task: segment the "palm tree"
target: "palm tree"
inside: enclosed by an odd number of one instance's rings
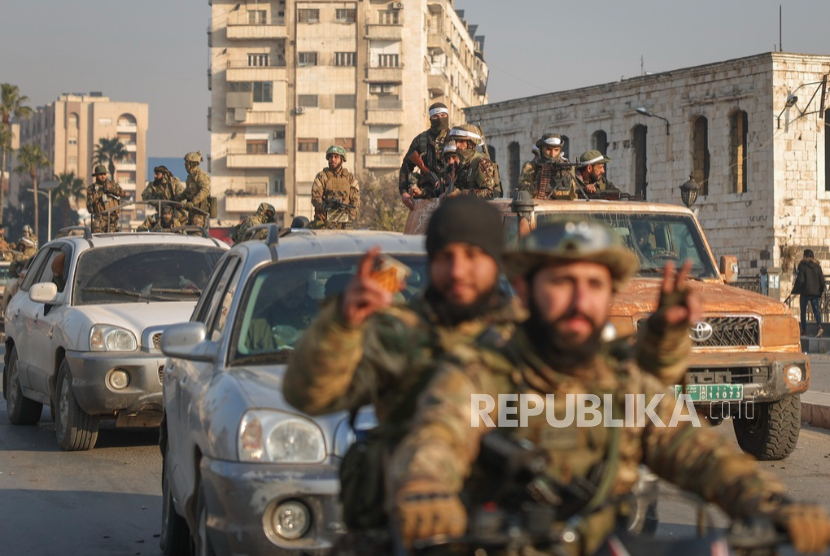
[[[3,82],[0,86],[0,128],[0,223],[3,218],[5,174],[7,156],[11,151],[11,143],[12,139],[11,126],[12,120],[29,119],[33,113],[33,109],[25,105],[29,100],[27,96],[21,95],[18,86]]]
[[[34,229],[35,237],[39,238],[38,198],[37,181],[38,170],[45,169],[51,165],[49,160],[46,154],[40,146],[35,144],[23,145],[18,151],[18,165],[14,171],[19,174],[24,175],[28,174],[32,181],[34,205]]]
[[[115,162],[130,157],[130,153],[126,150],[125,146],[118,137],[114,138],[100,138],[98,143],[95,147],[93,158],[93,164],[102,164],[107,166],[112,180],[115,181]]]
[[[80,201],[84,200],[86,196],[85,192],[86,188],[84,181],[80,178],[76,177],[74,172],[57,174],[55,178],[59,181],[59,185],[54,189],[54,202],[61,205],[62,209],[61,212],[64,216],[64,222],[62,223],[64,227],[73,224],[68,221],[68,216],[71,212],[72,202],[77,206]]]

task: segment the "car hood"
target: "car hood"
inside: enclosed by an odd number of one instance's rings
[[[704,315],[735,314],[743,314],[765,316],[791,314],[784,304],[769,297],[718,282],[692,282],[692,287],[700,294]],[[633,317],[638,315],[652,313],[656,310],[660,292],[661,280],[636,278],[621,292],[616,296],[611,309],[611,317]]]
[[[147,327],[159,327],[188,321],[195,307],[196,301],[149,303],[132,303],[89,305],[75,307],[81,311],[95,324],[109,324],[128,328],[140,335]]]

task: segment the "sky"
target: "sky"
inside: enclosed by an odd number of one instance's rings
[[[830,1],[826,0],[596,0],[588,2],[561,2],[557,0],[455,0],[455,8],[465,10],[465,18],[485,36],[485,58],[490,67],[489,100],[493,102],[614,81],[639,75],[643,71],[655,73],[771,51],[779,47],[779,5],[783,5],[783,47],[786,52],[830,54]],[[211,95],[207,88],[208,49],[206,31],[210,16],[209,0],[15,0],[4,3],[0,24],[0,81],[18,85],[34,106],[54,101],[62,92],[100,91],[114,100],[147,102],[150,109],[148,157],[176,157],[193,150],[209,151],[209,134],[205,123]]]

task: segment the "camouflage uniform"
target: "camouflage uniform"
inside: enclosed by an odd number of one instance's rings
[[[415,137],[405,155],[399,173],[399,194],[408,193],[411,186],[417,185],[423,193],[413,198],[425,199],[438,197],[441,193],[440,187],[436,184],[431,183],[430,179],[420,171],[416,171],[417,165],[408,158],[417,151],[423,161],[426,168],[435,174],[439,179],[443,174],[446,165],[441,154],[448,139],[448,132],[450,127],[448,117],[438,118],[432,115],[442,111],[447,117],[449,113],[445,104],[438,102],[429,106],[431,127]]]
[[[556,164],[568,164],[567,159],[560,155],[555,161],[551,161],[541,156],[523,164],[519,182],[519,191],[528,191],[537,199],[554,199],[573,200],[578,198],[576,182],[576,175],[573,167],[561,167]]]
[[[197,165],[201,160],[201,152],[195,153],[188,153],[185,157],[186,167],[188,167],[188,175],[184,190],[175,196],[173,200],[182,202],[182,208],[189,213],[187,224],[203,227],[209,226],[210,192],[211,194],[210,178],[208,174]]]
[[[336,172],[327,167],[317,174],[312,186],[312,204],[314,208],[314,218],[318,226],[335,227],[334,223],[326,223],[327,213],[330,209],[327,205],[326,200],[338,200],[345,204],[349,204],[354,207],[346,210],[352,222],[357,216],[357,211],[360,205],[360,198],[359,185],[354,175],[341,165],[340,169]]]
[[[155,180],[149,183],[142,193],[142,200],[146,201],[159,200],[173,200],[184,192],[184,188],[179,179],[171,175],[161,180]]]
[[[19,271],[25,268],[27,261],[31,259],[37,252],[38,248],[38,242],[36,237],[32,233],[30,225],[24,226],[24,234],[18,241],[16,245],[17,252],[13,254],[12,262],[9,270],[11,275],[15,276],[19,276]]]
[[[460,164],[455,173],[455,191],[462,194],[474,195],[487,200],[502,197],[501,182],[497,166],[485,155],[472,148],[457,149],[456,153],[460,159]],[[449,136],[451,140],[466,141],[477,146],[483,143],[480,130],[475,126],[469,124],[454,127],[450,132]]]
[[[96,179],[87,187],[86,198],[86,207],[91,216],[91,229],[92,233],[109,232],[118,232],[120,228],[120,210],[114,210],[105,215],[99,213],[118,207],[124,194],[120,185],[108,179],[101,183]],[[101,165],[96,170],[96,175],[100,175]]]
[[[171,207],[162,207],[162,213],[172,213],[170,220],[166,221],[158,214],[153,214],[147,217],[143,223],[136,230],[140,232],[151,231],[156,232],[166,230],[171,230],[177,227],[179,224]]]
[[[3,234],[0,238],[0,256],[3,260],[8,261],[13,260],[14,256],[10,246],[6,240]]]
[[[260,225],[275,222],[275,208],[271,205],[267,203],[261,203],[258,208],[255,214],[247,218],[239,224],[234,233],[232,239],[234,243],[238,243],[242,242],[246,232],[249,228]],[[249,239],[264,239],[266,236],[266,231],[264,230],[257,234],[256,238]]]

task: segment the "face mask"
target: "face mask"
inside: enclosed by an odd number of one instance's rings
[[[439,118],[434,119],[430,120],[431,130],[436,131],[442,131],[448,129],[449,125],[449,118]]]

